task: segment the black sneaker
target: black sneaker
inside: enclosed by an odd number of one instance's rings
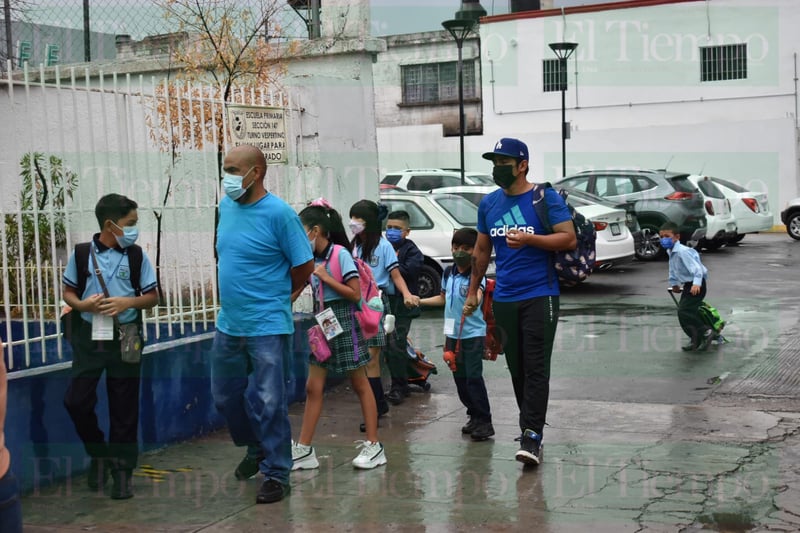
[[[132,498],[134,496],[132,488],[132,470],[128,469],[123,469],[121,470],[113,470],[111,473],[113,480],[113,484],[111,492],[111,499],[119,500]]]
[[[714,337],[712,330],[706,330],[700,340],[696,349],[698,351],[706,351],[709,347]]]
[[[263,460],[263,456],[253,457],[247,454],[240,462],[236,468],[234,474],[237,480],[243,481],[249,479],[259,472],[259,463]]]
[[[461,433],[468,435],[472,433],[479,424],[478,420],[472,417],[470,417],[468,421],[461,429]]]
[[[274,479],[266,479],[262,484],[257,494],[256,503],[260,504],[273,503],[280,501],[290,493],[290,487],[288,484],[284,484]]]
[[[110,471],[110,460],[99,458],[92,458],[87,475],[87,485],[90,490],[96,491],[104,486],[108,479]]]
[[[379,403],[378,410],[378,420],[388,413],[389,409],[388,405],[384,400],[382,409]],[[359,427],[360,433],[366,433],[366,425],[362,422]]]
[[[495,434],[495,432],[491,423],[492,422],[482,422],[477,424],[470,435],[471,439],[477,441],[482,441],[486,440]]]
[[[523,433],[520,448],[515,455],[515,459],[527,465],[531,465],[535,466],[540,464],[541,460],[541,436],[535,432],[527,428]]]
[[[690,342],[690,343],[681,347],[682,351],[693,351],[697,349],[697,344],[693,342]]]
[[[393,387],[385,396],[386,400],[393,405],[398,405],[402,404],[405,399],[408,395],[403,390]]]

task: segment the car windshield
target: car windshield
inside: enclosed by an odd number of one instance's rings
[[[714,182],[730,189],[737,193],[750,192],[745,188],[736,183],[727,180],[711,177],[713,178],[709,178]]]
[[[444,195],[442,196],[433,196],[432,200],[445,210],[449,215],[461,225],[474,227],[477,226],[478,212],[478,206],[459,196],[451,195]]]
[[[387,175],[382,179],[381,184],[393,185],[397,185],[401,178],[401,175]]]
[[[681,192],[686,192],[691,193],[696,192],[697,187],[688,179],[688,175],[679,175],[667,179],[672,185],[676,191]]]
[[[720,199],[725,199],[724,195],[718,187],[708,178],[698,180],[698,187],[703,193],[707,197],[715,198]]]
[[[608,200],[596,195],[571,187],[563,187],[568,194],[568,200],[572,201],[574,200],[576,204],[581,205],[599,204],[608,207],[617,207],[617,203]]]
[[[475,185],[486,185],[490,186],[495,185],[494,181],[492,176],[487,174],[479,174],[475,175],[470,175],[469,180]]]

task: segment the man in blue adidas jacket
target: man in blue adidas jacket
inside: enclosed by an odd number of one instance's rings
[[[484,158],[494,162],[493,179],[501,188],[484,197],[479,206],[477,229],[479,233],[472,257],[473,265],[470,287],[463,311],[467,316],[479,308],[477,293],[494,249],[496,254],[497,276],[493,308],[503,345],[520,414],[521,445],[515,456],[516,460],[532,466],[541,462],[541,445],[549,395],[550,362],[559,313],[559,293],[558,278],[549,259],[552,251],[575,249],[576,237],[570,213],[565,203],[555,190],[548,188],[542,201],[546,201],[552,232],[546,234],[545,225],[540,221],[533,204],[533,184],[527,180],[529,157],[527,145],[518,139],[504,138],[495,144],[493,151],[483,154]]]

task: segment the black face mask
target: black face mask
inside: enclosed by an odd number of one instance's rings
[[[516,178],[513,174],[514,165],[500,165],[493,167],[493,173],[492,173],[494,182],[503,189],[509,188],[514,182]]]
[[[463,268],[469,266],[471,263],[472,257],[470,253],[465,251],[457,251],[452,254],[454,261],[456,265]]]

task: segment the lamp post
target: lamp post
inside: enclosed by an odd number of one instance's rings
[[[559,60],[559,84],[561,92],[561,111],[562,109],[561,124],[562,154],[562,177],[566,176],[566,150],[567,124],[565,118],[565,93],[567,86],[567,61],[577,47],[579,43],[569,42],[556,42],[548,44]]]
[[[460,165],[461,185],[465,184],[464,144],[465,122],[464,109],[462,65],[462,47],[465,39],[475,26],[475,21],[467,19],[455,19],[442,22],[442,26],[449,32],[456,41],[458,53],[457,68],[458,97],[459,101],[459,126],[460,148]]]

